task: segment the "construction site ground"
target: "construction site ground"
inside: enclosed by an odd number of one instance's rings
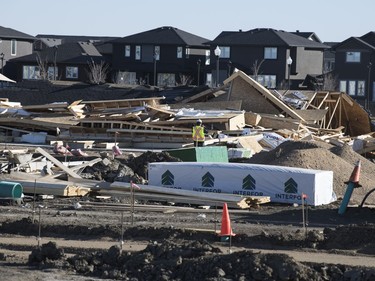
[[[0,206],[0,272],[2,280],[93,280],[101,279],[118,280],[375,280],[375,221],[374,194],[370,195],[362,208],[358,205],[373,187],[374,163],[357,154],[348,147],[337,147],[318,142],[286,142],[273,151],[259,153],[248,159],[237,159],[241,162],[330,170],[334,171],[334,191],[338,200],[328,205],[307,207],[300,204],[262,204],[247,210],[229,209],[230,222],[235,236],[225,239],[219,235],[222,223],[222,206],[212,206],[208,209],[189,205],[179,205],[140,200],[135,193],[136,204],[132,213],[129,195],[107,198],[86,196],[82,198],[60,198],[46,199],[27,197],[21,206],[7,200],[2,200]],[[349,206],[344,214],[339,215],[338,211],[354,166],[357,160],[361,160],[361,187],[354,190]]]

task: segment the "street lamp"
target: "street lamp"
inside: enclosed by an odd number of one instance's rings
[[[155,48],[154,53],[154,75],[153,82],[154,86],[157,86],[156,77],[157,77],[156,72],[157,69],[156,68],[157,61],[159,57],[159,50],[158,52],[157,48]]]
[[[198,70],[197,71],[197,86],[201,85],[200,84],[200,71],[201,61],[199,58],[197,61]]]
[[[287,60],[288,70],[288,90],[290,90],[290,86],[291,86],[290,80],[291,66],[293,61],[291,57],[289,56]]]
[[[156,54],[154,54],[154,72],[153,83],[155,87],[156,84]]]
[[[54,47],[54,63],[53,76],[54,76],[53,78],[56,82],[57,78],[57,72],[56,74],[57,66],[57,53],[58,47],[56,44]]]
[[[231,71],[232,63],[229,59],[228,64],[228,78],[231,74]]]
[[[370,102],[371,98],[370,100],[371,92],[370,90],[371,86],[371,80],[370,82],[371,74],[371,70],[372,64],[370,61],[367,66],[368,68],[368,79],[367,83],[368,81],[367,94],[367,108],[370,112]]]
[[[218,45],[214,51],[215,55],[217,58],[216,64],[217,62],[216,71],[216,88],[219,84],[219,58],[221,53],[221,49],[219,47]]]
[[[2,53],[0,54],[1,64],[1,72],[3,75],[3,69],[4,55],[5,57],[4,53]]]

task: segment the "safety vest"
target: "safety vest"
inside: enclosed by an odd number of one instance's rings
[[[195,126],[194,126],[192,131],[192,135],[193,141],[204,141],[205,139],[204,132],[204,128],[201,126],[197,126],[199,125]]]

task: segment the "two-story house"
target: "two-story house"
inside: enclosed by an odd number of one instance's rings
[[[319,42],[317,37],[312,37],[316,40],[309,39],[294,33],[266,28],[259,28],[250,30],[245,32],[241,30],[232,32],[226,31],[222,32],[212,41],[208,43],[210,46],[210,59],[212,72],[207,74],[212,80],[214,85],[218,85],[230,75],[232,71],[236,68],[252,76],[263,85],[269,88],[282,88],[299,89],[307,74],[314,76],[323,74],[323,51],[329,47]]]
[[[203,80],[206,63],[206,59],[209,48],[206,44],[209,40],[170,26],[165,26],[125,37],[112,41],[113,45],[113,55],[112,68],[113,74],[117,76],[117,80],[127,84],[145,84],[157,86],[170,86],[190,84],[200,85],[206,83]]]
[[[89,42],[74,42],[59,45],[57,44],[52,47],[44,48],[29,55],[12,60],[11,63],[15,65],[17,70],[17,81],[28,80],[58,80],[75,81],[90,82],[90,65],[99,65],[103,62],[106,63],[104,58],[93,43]]]
[[[10,66],[12,65],[7,65],[8,61],[12,59],[27,55],[32,53],[33,49],[33,43],[36,38],[32,36],[10,28],[0,26],[0,68],[2,73],[12,79],[16,79],[16,73],[15,69]]]
[[[375,101],[375,74],[374,70],[375,58],[375,32],[370,32],[360,37],[351,37],[339,43],[332,48],[335,50],[335,73],[339,82],[339,90],[348,94],[359,103],[363,105],[366,109],[371,110]]]

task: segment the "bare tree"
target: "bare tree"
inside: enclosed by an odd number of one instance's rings
[[[180,82],[181,85],[190,85],[193,80],[193,78],[191,76],[183,74],[179,74]]]
[[[323,90],[328,90],[333,91],[337,90],[338,86],[338,80],[337,75],[335,75],[332,73],[326,73],[324,77]]]
[[[36,54],[36,59],[39,69],[39,75],[40,79],[44,80],[48,80],[48,59],[47,57],[43,59],[38,51]]]
[[[108,74],[109,66],[106,62],[102,61],[99,63],[95,63],[92,58],[90,62],[88,62],[89,70],[89,74],[88,72],[90,84],[91,83],[94,84],[101,84],[106,82],[107,74]]]
[[[251,68],[253,75],[254,79],[257,81],[257,80],[259,73],[260,68],[264,61],[264,59],[262,59],[258,64],[258,60],[255,60]]]

